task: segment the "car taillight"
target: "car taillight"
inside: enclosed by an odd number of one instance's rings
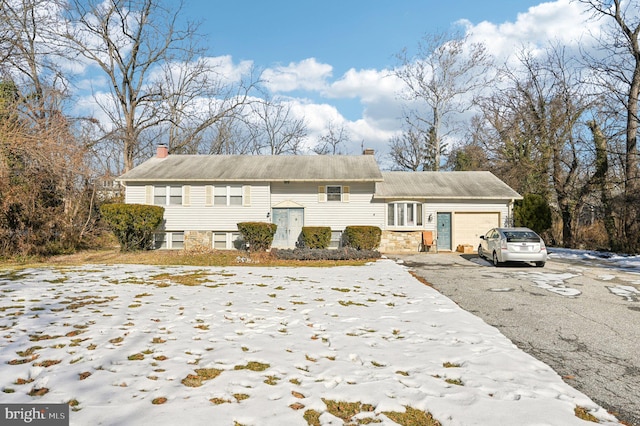
[[[544,242],[541,238],[540,243],[540,250],[542,251],[546,251],[546,247]]]
[[[507,250],[508,248],[507,244],[507,240],[505,239],[501,239],[501,244],[500,248],[503,250]]]

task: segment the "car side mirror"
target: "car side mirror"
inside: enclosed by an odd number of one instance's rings
[[[485,236],[483,234],[482,236],[481,234],[480,239],[485,240]]]

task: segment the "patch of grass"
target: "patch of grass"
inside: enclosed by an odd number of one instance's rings
[[[217,398],[211,398],[209,401],[214,404],[216,405],[220,405],[226,403],[231,403],[231,401],[226,399],[215,397]]]
[[[340,300],[338,303],[343,306],[367,306],[366,304],[350,301],[346,301]]]
[[[59,364],[62,361],[60,360],[44,360],[42,361],[33,365],[35,366],[39,366],[47,368],[48,367]]]
[[[9,388],[3,388],[3,393],[5,393],[10,394],[15,392],[15,389]]]
[[[165,397],[157,397],[159,398],[155,398],[152,400],[152,404],[156,405],[160,405],[166,403],[168,399]]]
[[[321,413],[315,410],[308,410],[304,413],[303,417],[309,426],[321,426],[320,420],[319,420]]]
[[[447,383],[459,386],[464,386],[464,384],[461,379],[457,378],[457,379],[448,378],[444,380]]]
[[[349,292],[352,291],[348,288],[332,288],[332,290],[342,292]]]
[[[197,374],[190,374],[180,382],[184,385],[188,387],[197,387],[202,386],[203,382],[207,380],[211,380],[216,378],[221,374],[223,370],[216,369],[212,368],[208,368],[204,369],[196,369],[195,372]]]
[[[16,359],[11,360],[7,362],[7,364],[12,365],[20,365],[28,363],[38,358],[40,356],[36,354],[37,355],[32,355],[32,356],[28,358]]]
[[[121,337],[114,338],[109,340],[109,343],[116,344],[121,343],[124,339],[125,338],[121,336]]]
[[[22,357],[27,357],[34,354],[35,352],[36,351],[42,349],[42,347],[40,346],[33,346],[23,351],[16,351],[16,354]]]
[[[114,300],[118,298],[118,296],[109,296],[104,299],[100,299],[96,296],[88,295],[87,296],[73,297],[68,297],[69,301],[64,301],[60,303],[67,304],[66,310],[76,310],[82,307],[94,304],[98,305],[102,305]]]
[[[42,396],[49,392],[49,389],[47,388],[32,388],[30,392],[27,394],[30,396]]]
[[[292,379],[290,379],[289,382],[295,385],[298,385],[298,387],[301,383],[302,382],[298,379],[294,378]]]
[[[157,344],[165,343],[166,341],[166,340],[159,337],[155,337],[152,339],[152,343]]]
[[[360,402],[352,402],[338,401],[330,400],[323,398],[323,401],[327,407],[327,411],[333,415],[345,421],[349,421],[354,415],[364,412],[374,412],[374,407],[369,404],[363,404]]]
[[[443,365],[444,368],[457,368],[461,367],[461,364],[458,363],[444,362]]]
[[[253,371],[263,371],[271,367],[270,366],[269,364],[265,364],[253,361],[252,361],[244,365],[236,365],[233,370],[240,370],[247,369]]]
[[[26,307],[23,305],[10,305],[12,306],[8,306],[0,307],[0,312],[5,312],[6,310],[13,309],[23,309]]]
[[[150,277],[152,280],[164,282],[168,281],[174,283],[187,286],[198,286],[211,281],[206,277],[210,274],[205,271],[193,271],[193,272],[182,274],[176,274],[164,273],[156,275]]]
[[[248,399],[250,396],[247,394],[239,393],[235,393],[237,394],[233,394],[233,396],[236,400],[238,402]]]
[[[576,406],[574,410],[575,416],[583,420],[596,423],[599,423],[599,421],[596,417],[589,413],[587,409],[583,407],[579,406]]]
[[[398,412],[383,412],[383,414],[393,421],[404,426],[441,426],[440,422],[433,418],[431,414],[427,412],[415,409],[409,406],[405,406],[406,410],[404,413]]]
[[[92,373],[90,372],[83,372],[79,374],[79,380],[84,380],[90,376],[91,376]]]
[[[276,376],[270,375],[271,376],[267,376],[267,377],[264,381],[264,383],[270,385],[275,386],[278,382],[280,379],[280,378]]]
[[[29,340],[32,341],[50,340],[60,338],[64,336],[60,335],[57,335],[53,336],[45,334],[31,334],[33,335],[29,335]]]
[[[135,353],[137,354],[130,355],[127,359],[131,361],[144,360],[144,354],[140,353]]]

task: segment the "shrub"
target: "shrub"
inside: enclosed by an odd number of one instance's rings
[[[338,250],[322,249],[299,248],[293,249],[275,249],[271,252],[277,259],[284,260],[350,260],[373,259],[381,258],[380,252],[373,250],[358,250],[354,248],[346,247]]]
[[[381,230],[379,227],[371,226],[346,226],[343,236],[343,242],[345,246],[354,248],[358,250],[373,250],[380,246],[379,245],[381,240]]]
[[[124,252],[139,250],[148,250],[153,248],[153,232],[158,229],[163,220],[164,208],[160,206],[156,206],[136,204],[125,204],[117,203],[115,204],[106,204],[100,207],[100,211],[103,219],[108,225],[116,237],[120,245],[120,250]]]
[[[329,246],[331,238],[331,227],[303,227],[302,230],[301,236],[303,247],[314,249],[325,249]]]
[[[551,210],[547,201],[543,196],[529,193],[524,195],[522,200],[516,200],[514,207],[515,226],[522,226],[527,227],[540,234],[550,228],[552,223]]]
[[[262,222],[243,222],[237,224],[238,229],[247,245],[247,250],[255,252],[260,251],[264,251],[270,248],[277,228],[277,224]]]

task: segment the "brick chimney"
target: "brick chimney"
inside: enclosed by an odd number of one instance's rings
[[[168,148],[167,145],[163,144],[161,144],[157,146],[157,155],[156,153],[157,158],[166,158],[169,154]]]
[[[373,155],[375,154],[375,150],[370,148],[367,148],[363,150],[363,155]]]

